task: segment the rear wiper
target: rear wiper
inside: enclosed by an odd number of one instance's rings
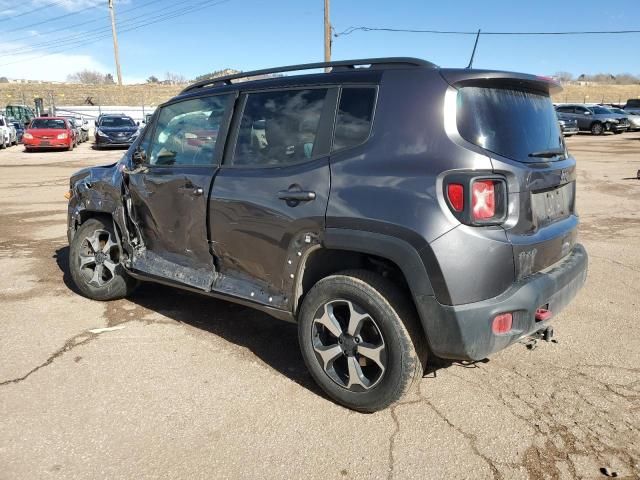
[[[560,155],[564,156],[565,152],[563,149],[552,149],[550,150],[545,150],[531,153],[527,156],[531,157],[535,157],[550,158],[556,156],[560,156]]]

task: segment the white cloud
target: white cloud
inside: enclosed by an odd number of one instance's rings
[[[0,58],[0,76],[17,79],[60,81],[65,81],[68,75],[85,69],[98,71],[104,73],[110,73],[111,69],[101,63],[90,55],[69,53],[62,53],[46,54],[46,52],[27,54],[3,54]],[[15,51],[24,45],[0,43],[0,52],[7,51]]]

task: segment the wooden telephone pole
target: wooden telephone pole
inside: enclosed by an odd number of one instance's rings
[[[330,13],[329,9],[330,5],[330,0],[324,0],[324,62],[331,62],[331,34]],[[325,71],[329,71],[330,69],[326,67]]]
[[[117,34],[115,16],[114,8],[113,4],[113,0],[108,0],[108,4],[110,12],[112,31],[114,46],[114,51],[116,67],[117,71],[118,85],[122,86],[122,76],[119,58],[119,52]]]

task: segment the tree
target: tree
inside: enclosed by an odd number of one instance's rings
[[[8,78],[3,76],[4,77],[0,77],[0,83],[9,83],[9,82]]]
[[[563,71],[561,71],[554,74],[555,78],[562,83],[566,83],[572,81],[574,77],[572,73]]]
[[[93,71],[85,69],[85,70],[67,76],[67,81],[71,83],[94,84],[103,84],[108,83],[107,78],[111,77],[111,83],[113,83],[113,77],[109,74],[105,75],[97,71]]]
[[[170,72],[165,73],[165,83],[173,85],[177,85],[187,83],[187,82],[186,78],[182,75]]]
[[[107,84],[115,84],[115,82],[112,74],[111,73],[107,73],[104,78],[104,83]]]
[[[159,79],[156,76],[152,75],[145,81],[148,83],[155,84],[159,83]]]

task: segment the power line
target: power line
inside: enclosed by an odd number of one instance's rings
[[[233,0],[220,0],[213,3],[209,3],[213,0],[205,0],[207,1],[200,2],[190,7],[185,8],[178,12],[172,12],[165,14],[154,20],[137,24],[123,29],[119,29],[119,33],[124,33],[142,28],[154,24],[182,16],[193,12],[202,10],[226,3]],[[80,45],[89,45],[111,36],[111,32],[104,35],[100,35],[89,41],[80,40],[65,48],[50,52],[37,56],[5,63],[0,65],[3,66],[26,62],[53,55],[66,51],[71,50]]]
[[[68,25],[51,30],[47,30],[42,32],[38,32],[37,36],[47,35],[72,28],[75,28],[105,20],[101,17],[83,22],[70,25]],[[158,0],[152,0],[148,2],[128,9],[121,10],[120,14],[125,13],[142,8],[151,4],[158,3]],[[26,36],[15,38],[11,38],[11,42],[17,42],[26,39],[33,39],[35,35],[26,35]],[[46,45],[50,44],[50,42],[45,42],[42,44]],[[173,2],[175,3],[180,3],[182,2]],[[2,52],[7,51],[3,50]]]
[[[40,6],[40,7],[20,13],[7,17],[0,19],[0,22],[3,22],[11,20],[40,11],[45,9],[54,7],[66,3],[65,0],[60,1],[52,2],[48,4]]]
[[[35,23],[29,24],[25,26],[20,27],[4,31],[3,33],[8,33],[27,29],[32,27],[37,26],[67,17],[74,16],[89,10],[94,9],[99,7],[99,5],[95,5],[89,6],[76,11],[72,12]]]
[[[639,34],[640,30],[611,30],[607,31],[531,31],[527,32],[523,31],[519,32],[513,31],[482,31],[482,35],[509,36],[544,36],[573,35],[598,35]],[[461,31],[439,30],[411,29],[387,28],[381,28],[361,26],[357,27],[352,26],[342,32],[333,34],[337,37],[349,35],[357,31],[369,32],[376,31],[399,33],[416,33],[435,34],[458,35],[477,35],[477,31]]]
[[[11,49],[0,51],[0,57],[12,56],[20,54],[26,54],[40,50],[38,47],[42,47],[55,48],[77,43],[79,40],[90,39],[97,34],[109,32],[111,27],[107,26],[96,28],[70,35],[47,41],[25,45]],[[121,20],[119,22],[120,27],[127,26],[135,24],[135,20],[143,18],[147,20],[161,17],[173,13],[180,12],[182,9],[177,9],[171,12],[167,12],[163,14],[157,14],[159,12],[173,8],[178,5],[190,2],[191,0],[184,0],[175,2],[168,6],[156,10],[156,14],[150,15],[146,13]],[[157,0],[153,0],[139,6],[121,11],[124,13],[132,11],[157,2]],[[101,18],[84,23],[92,23],[98,21],[105,21]],[[66,29],[71,27],[63,27]]]

